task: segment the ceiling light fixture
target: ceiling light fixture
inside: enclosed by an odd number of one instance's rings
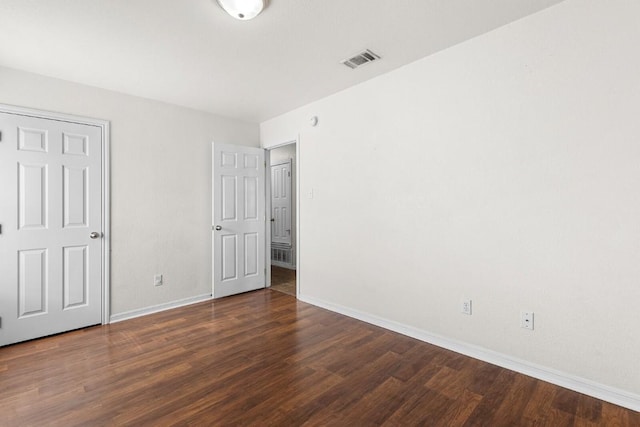
[[[217,1],[221,8],[225,10],[230,16],[240,20],[249,20],[255,18],[265,7],[266,0],[217,0]]]

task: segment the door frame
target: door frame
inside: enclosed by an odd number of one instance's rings
[[[102,269],[101,276],[102,302],[101,306],[102,316],[102,324],[108,324],[110,320],[110,199],[110,122],[106,120],[42,110],[5,104],[0,104],[0,112],[37,118],[54,120],[94,126],[101,128],[102,144],[102,162],[101,166],[102,190],[102,198],[101,202],[102,208],[102,217],[101,230],[103,237],[101,240],[102,248]]]
[[[295,209],[296,219],[295,227],[296,227],[295,251],[296,281],[296,299],[300,292],[301,279],[300,264],[300,243],[301,239],[300,232],[300,205],[301,201],[300,194],[300,139],[299,136],[292,140],[262,148],[266,151],[265,156],[266,163],[270,166],[271,150],[285,146],[295,144],[296,148],[295,176],[296,196],[296,204],[291,208]],[[266,275],[266,287],[271,287],[271,228],[270,225],[266,227],[266,266],[267,270]],[[266,212],[270,218],[271,208],[271,175],[269,166],[269,173],[265,167],[266,181]]]

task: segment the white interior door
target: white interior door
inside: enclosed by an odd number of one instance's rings
[[[291,247],[291,237],[292,239],[291,226],[291,160],[287,162],[271,166],[271,242],[276,245]]]
[[[101,127],[0,112],[0,223],[2,227],[0,238],[0,345],[4,345],[101,323],[102,317],[102,181],[102,132]]]
[[[265,207],[265,155],[263,149],[214,143],[212,177],[213,185],[212,204],[213,278],[213,296],[217,298],[265,287],[265,252],[266,248]]]

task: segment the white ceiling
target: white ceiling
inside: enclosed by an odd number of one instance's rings
[[[225,14],[213,0],[1,0],[0,5],[0,65],[135,95],[253,122],[263,121],[471,38],[557,3],[563,0],[272,0],[264,12],[253,21],[238,21]],[[353,71],[338,62],[368,47],[384,58]]]

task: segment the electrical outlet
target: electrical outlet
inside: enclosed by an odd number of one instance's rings
[[[163,285],[163,278],[162,274],[157,274],[155,275],[154,276],[154,286],[159,286]]]
[[[461,305],[461,312],[464,314],[471,315],[472,313],[472,301],[469,299],[463,299]]]
[[[532,330],[534,329],[534,314],[533,312],[529,312],[523,311],[521,314],[520,318],[521,328]]]

